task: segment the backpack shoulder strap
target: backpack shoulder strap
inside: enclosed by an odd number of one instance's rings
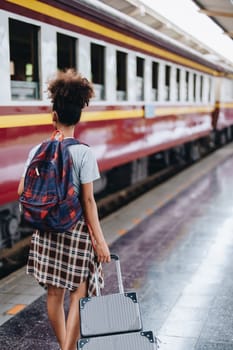
[[[75,145],[80,144],[79,140],[78,140],[74,138],[66,138],[62,140],[62,145],[66,147],[73,145]]]

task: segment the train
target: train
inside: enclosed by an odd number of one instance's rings
[[[96,156],[102,178],[95,183],[95,193],[99,193],[116,182],[125,185],[133,184],[146,178],[160,159],[167,166],[176,159],[182,158],[194,161],[200,158],[203,151],[231,141],[233,133],[233,72],[206,59],[199,54],[140,22],[96,0],[91,1],[85,0],[1,0],[0,7],[0,99],[0,251],[15,244],[22,238],[19,228],[21,219],[18,207],[17,188],[28,152],[36,144],[49,137],[52,131],[51,116],[51,106],[46,89],[47,82],[57,70],[73,68],[92,81],[96,95],[88,107],[84,109],[81,120],[75,131],[75,137],[91,146]]]

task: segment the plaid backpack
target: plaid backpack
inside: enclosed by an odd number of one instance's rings
[[[74,190],[72,171],[72,160],[67,146],[79,144],[78,140],[71,138],[64,139],[63,135],[60,131],[56,131],[52,136],[50,140],[43,142],[35,154],[26,172],[23,192],[19,199],[22,206],[24,219],[33,227],[41,231],[62,232],[69,230],[77,221],[82,215],[82,208],[78,197]]]

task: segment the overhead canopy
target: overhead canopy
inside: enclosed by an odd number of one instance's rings
[[[155,11],[153,10],[140,0],[101,0],[101,2],[106,4],[115,9],[141,22],[186,46],[206,57],[211,57],[217,54],[212,49],[196,38],[186,32]],[[200,11],[204,13],[214,20],[223,30],[228,35],[233,38],[233,0],[193,0],[196,5],[200,7]],[[232,65],[219,55],[218,62],[223,65],[228,65],[232,70]]]
[[[222,1],[216,0],[192,0],[201,8],[200,12],[205,14],[215,21],[216,25],[217,24],[223,29],[224,33],[233,39],[233,0],[220,0]]]

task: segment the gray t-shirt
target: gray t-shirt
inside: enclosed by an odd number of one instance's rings
[[[74,167],[73,168],[73,179],[75,190],[78,195],[80,192],[80,185],[82,184],[89,183],[94,181],[100,177],[99,171],[96,159],[90,147],[87,146],[87,145],[81,144],[73,145],[68,147],[72,158]],[[26,170],[36,152],[40,146],[40,144],[31,149],[27,160],[24,167],[24,171],[22,176],[25,177]]]

